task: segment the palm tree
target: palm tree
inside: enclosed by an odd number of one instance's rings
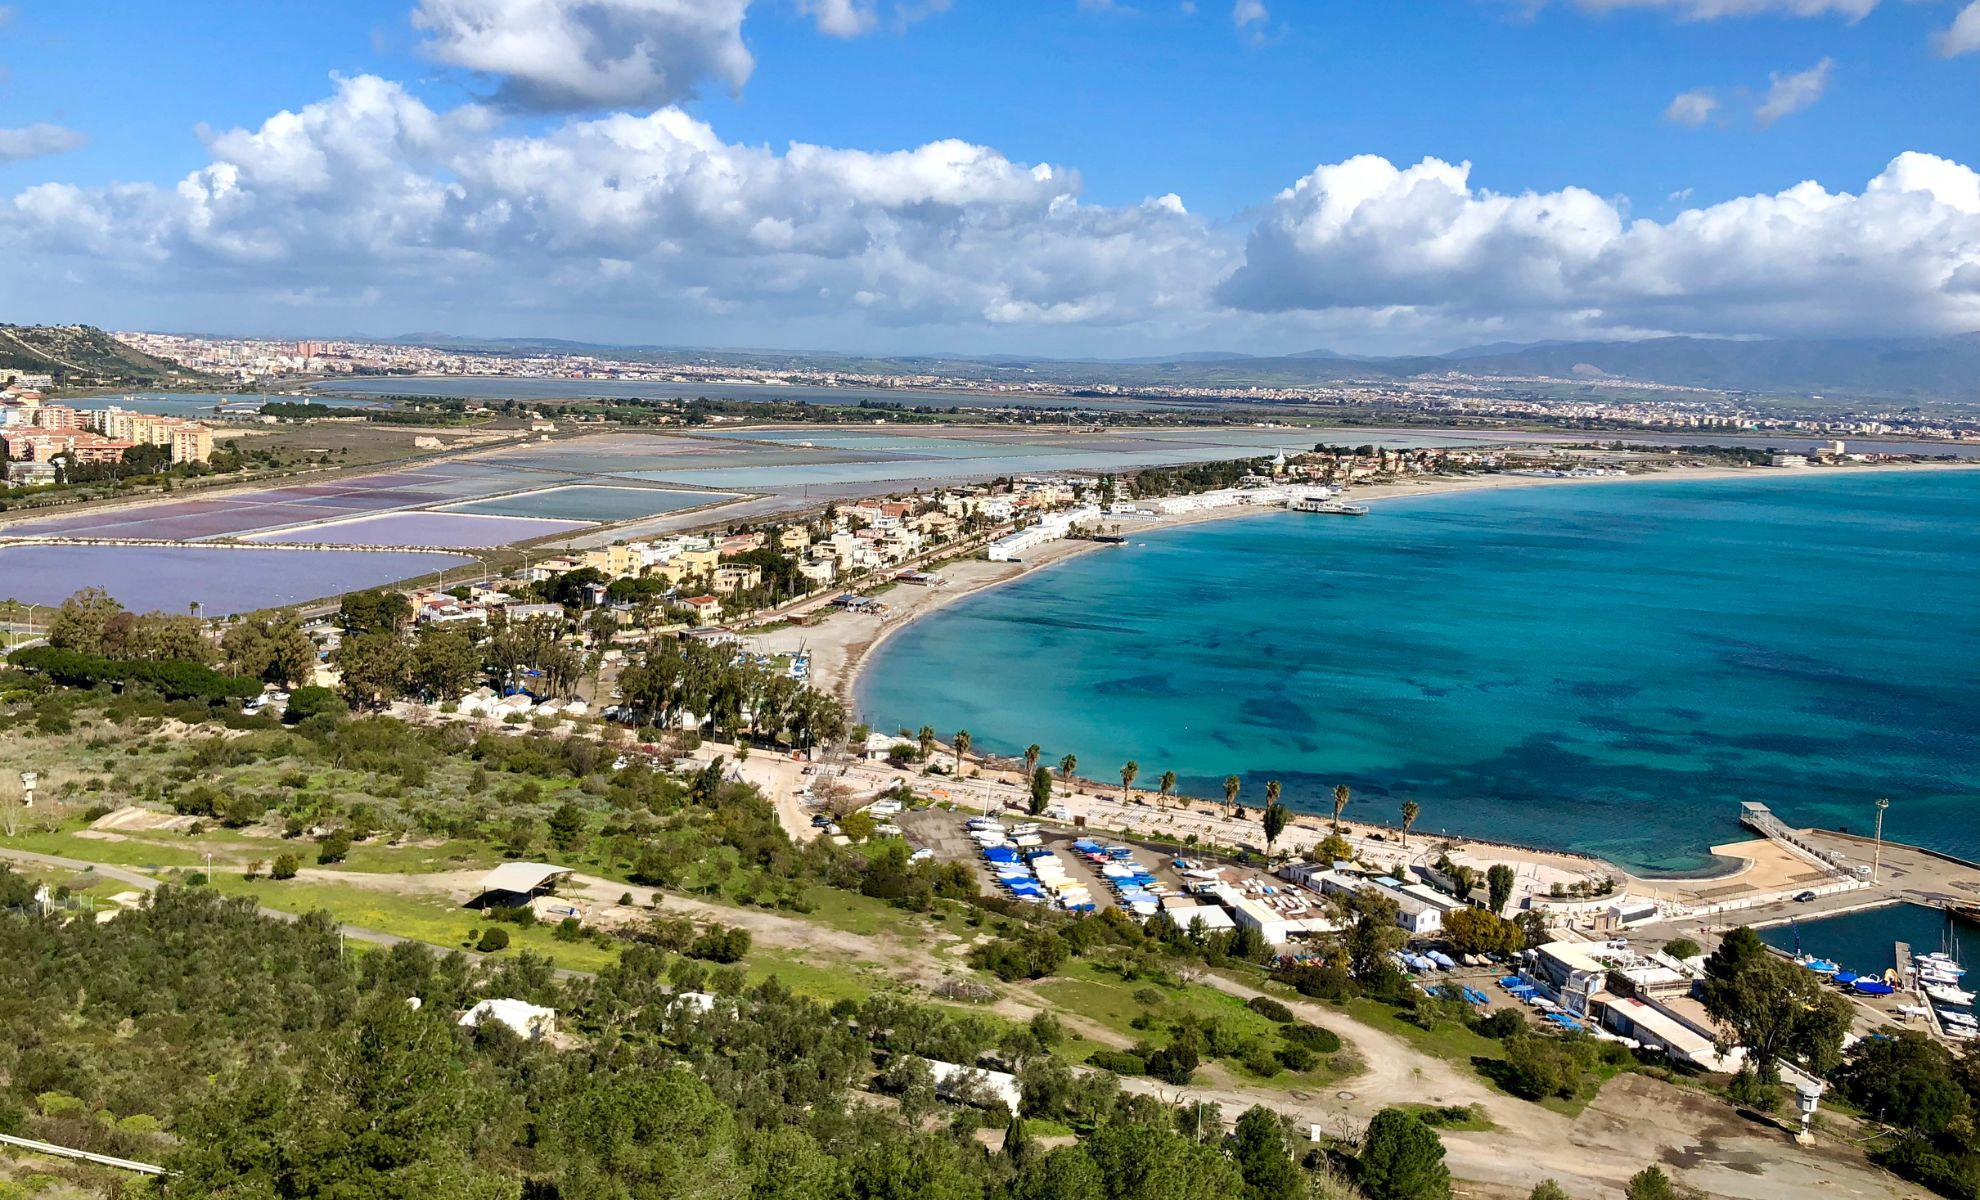
[[[932,726],[923,725],[918,732],[918,741],[921,759],[925,762],[932,757],[936,744],[937,738]]]
[[[1413,825],[1420,814],[1420,806],[1415,800],[1407,800],[1401,805],[1403,845],[1406,849],[1408,835]]]
[[[1165,770],[1159,780],[1159,791],[1165,805],[1167,801],[1173,797],[1177,781],[1176,773],[1172,770]]]
[[[1268,868],[1274,853],[1276,840],[1289,822],[1289,812],[1279,801],[1283,786],[1278,780],[1268,781],[1266,789],[1266,804],[1261,814],[1262,822],[1267,844],[1266,856]]]
[[[1223,791],[1226,816],[1234,803],[1241,789],[1241,778],[1234,774],[1226,777],[1223,783]]]
[[[1072,795],[1071,781],[1078,765],[1078,761],[1075,755],[1068,753],[1061,758],[1059,765],[1059,772],[1068,797]]]
[[[1351,793],[1349,787],[1344,784],[1338,784],[1333,791],[1333,826],[1334,832],[1338,833],[1342,831],[1341,820],[1343,811],[1351,799]]]
[[[1131,790],[1134,779],[1138,776],[1139,769],[1138,762],[1130,760],[1122,766],[1120,773],[1123,786],[1123,802],[1127,803],[1131,797]]]
[[[954,735],[953,743],[956,760],[956,773],[959,778],[962,774],[964,757],[968,752],[972,741],[970,732],[966,730],[960,730]]]
[[[1028,782],[1035,773],[1037,767],[1042,756],[1042,749],[1038,744],[1034,743],[1028,746],[1024,752],[1024,778]]]

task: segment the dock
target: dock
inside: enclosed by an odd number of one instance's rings
[[[1942,1040],[1948,1040],[1935,1006],[1929,996],[1925,995],[1924,986],[1914,973],[1911,945],[1907,942],[1899,941],[1894,944],[1894,958],[1899,978],[1909,982],[1909,989],[1918,1003],[1926,1010],[1924,1019],[1928,1030],[1933,1037]]]

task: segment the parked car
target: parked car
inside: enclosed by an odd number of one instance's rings
[[[1817,897],[1815,892],[1810,890],[1798,893],[1792,898],[1797,902],[1805,903],[1814,901]]]

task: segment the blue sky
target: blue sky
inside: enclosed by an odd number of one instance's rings
[[[1003,0],[359,0],[328,6],[231,0],[174,6],[106,0],[80,5],[24,0],[1,31],[0,238],[31,257],[42,284],[8,283],[3,318],[286,332],[397,332],[404,328],[736,344],[1138,353],[1203,346],[1401,350],[1498,337],[1952,331],[1980,326],[1965,171],[1980,158],[1980,53],[1940,54],[1966,0],[1462,0],[1398,3],[1279,0],[1245,23],[1230,0]],[[628,172],[677,181],[641,193],[642,223],[610,221],[609,237],[569,237],[570,222],[596,218],[581,195],[524,229],[514,214],[552,178],[468,182],[448,213],[424,208],[401,244],[373,236],[402,217],[385,208],[362,237],[325,215],[387,206],[409,188],[472,178],[501,139],[567,140],[620,112],[642,119],[671,102],[720,141],[737,194],[709,203],[679,148],[617,147],[624,160],[590,162],[596,189],[616,188]],[[331,112],[310,136],[353,160],[349,195],[335,179],[297,190],[260,160],[251,212],[175,209],[178,182],[228,159],[197,131],[257,130],[276,113],[329,103],[354,79],[381,81],[427,115],[484,114],[441,146],[355,149]],[[687,40],[747,51],[748,68],[687,69],[631,93],[515,103],[516,80],[538,90],[587,65],[487,59],[444,42],[449,21],[511,21],[521,45],[604,18],[670,56]],[[1903,191],[1932,198],[1934,212],[1794,205],[1800,247],[1853,260],[1817,276],[1766,261],[1782,214],[1737,210],[1811,179],[1829,196],[1857,196],[1908,153]],[[814,171],[783,156],[793,142],[885,157],[951,138],[994,156],[919,195],[871,192],[871,161]],[[1317,182],[1302,201],[1273,199],[1317,168],[1375,155],[1400,172],[1354,190]],[[1435,179],[1438,212],[1397,224],[1422,159],[1472,164],[1468,177]],[[519,252],[559,296],[486,295],[473,267],[515,266]],[[1809,288],[1849,289],[1877,299],[1873,312],[1808,302]],[[1710,96],[1709,116],[1690,124],[1669,115],[1682,93]],[[692,32],[651,14],[667,6],[705,9]],[[1777,120],[1755,119],[1778,79],[1791,95]],[[1539,219],[1489,202],[1530,193],[1543,201]],[[1924,254],[1937,273],[1897,279],[1897,260]],[[422,255],[446,244],[445,293]],[[811,247],[804,234],[826,219],[850,224]],[[1027,183],[1034,163],[1060,168],[1054,188]],[[1345,225],[1324,214],[1351,191],[1356,213]],[[1052,196],[1070,190],[1082,212],[1071,226]],[[1561,207],[1581,208],[1571,231],[1548,224]],[[829,36],[834,5],[858,36]],[[1174,192],[1185,216],[1145,204]],[[510,248],[486,232],[498,211]]]

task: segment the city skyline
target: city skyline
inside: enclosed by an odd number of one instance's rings
[[[1849,0],[1575,0],[1382,7],[1056,0],[1012,7],[847,0],[376,0],[305,22],[234,2],[204,5],[198,28],[164,28],[135,5],[107,4],[79,16],[31,3],[0,10],[0,244],[8,250],[7,319],[293,337],[387,337],[423,331],[635,344],[1110,357],[1195,351],[1417,353],[1505,339],[1949,334],[1980,328],[1980,135],[1967,120],[1980,72],[1980,4]],[[73,87],[143,69],[156,89]]]

